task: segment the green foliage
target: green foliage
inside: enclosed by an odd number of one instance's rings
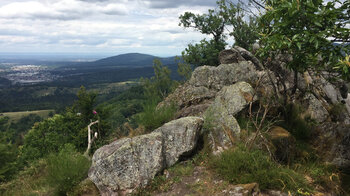
[[[76,151],[73,145],[67,144],[62,149],[58,154],[50,154],[47,159],[48,176],[47,177],[48,182],[55,188],[55,194],[60,195],[66,195],[67,192],[71,191],[73,187],[79,184],[83,179],[87,177],[87,173],[90,166],[90,161],[84,156]]]
[[[178,69],[177,71],[180,76],[181,76],[183,81],[186,81],[190,79],[192,72],[192,68],[191,64],[185,62],[181,60],[181,58],[177,56],[175,59],[175,61],[176,61],[178,65]]]
[[[341,185],[341,180],[339,174],[339,170],[335,166],[323,161],[323,156],[319,156],[315,148],[309,144],[303,141],[297,141],[296,146],[297,153],[293,164],[290,165],[290,168],[293,168],[297,172],[305,176],[309,176],[312,180],[314,185],[320,186],[327,190],[331,192],[337,193],[337,195],[344,195],[340,192],[339,188]]]
[[[218,56],[220,51],[224,50],[225,48],[226,43],[222,41],[216,42],[213,40],[208,41],[204,39],[197,44],[189,44],[187,48],[182,53],[182,57],[186,63],[188,63],[196,67],[198,66],[207,65],[214,66],[218,66],[219,64]]]
[[[196,45],[189,44],[187,48],[182,52],[182,56],[185,62],[193,65],[194,66],[198,66],[207,65],[216,66],[219,64],[218,57],[219,52],[224,49],[226,44],[224,40],[225,38],[224,31],[226,21],[217,11],[209,9],[207,14],[194,14],[190,12],[186,12],[179,17],[180,21],[179,25],[188,28],[193,28],[204,34],[211,35],[213,36],[213,40],[207,41],[205,39],[201,40],[199,44],[194,44]]]
[[[186,162],[185,162],[177,164],[174,166],[170,168],[169,169],[170,172],[174,175],[180,177],[185,176],[189,176],[193,174],[194,168],[194,164],[192,162],[188,161]]]
[[[190,27],[195,29],[204,34],[211,35],[213,36],[213,41],[216,43],[222,42],[222,41],[224,37],[225,19],[219,14],[215,10],[209,9],[207,14],[194,14],[190,12],[186,12],[182,15],[179,17],[180,21],[179,25],[188,28]]]
[[[0,142],[0,183],[9,180],[12,176],[12,175],[16,173],[17,167],[16,161],[17,155],[17,151],[15,146],[10,144],[5,144]]]
[[[97,94],[94,92],[87,92],[85,87],[81,85],[80,89],[77,94],[78,99],[75,103],[73,107],[77,112],[80,112],[85,122],[87,123],[96,116],[92,113],[93,109],[96,99]]]
[[[146,97],[150,97],[153,99],[155,98],[161,100],[165,98],[175,87],[175,82],[171,79],[170,74],[171,76],[171,72],[168,67],[164,66],[163,65],[159,59],[155,59],[153,63],[154,72],[154,76],[149,79],[142,79],[142,83],[145,90],[144,91]]]
[[[86,125],[81,117],[71,112],[67,112],[63,115],[59,115],[57,114],[52,117],[45,120],[39,123],[36,123],[32,129],[26,134],[24,140],[24,144],[21,149],[20,159],[25,163],[26,162],[40,158],[50,153],[58,152],[66,143],[73,143],[79,150],[83,150],[87,147],[86,140]]]
[[[249,50],[253,44],[257,41],[258,37],[258,27],[257,18],[254,16],[249,16],[249,20],[247,22],[244,18],[247,14],[242,7],[240,3],[236,4],[230,1],[226,0],[221,0],[217,2],[220,11],[220,15],[222,15],[228,25],[232,27],[232,30],[229,35],[234,37],[235,42],[234,44]]]
[[[31,129],[36,122],[40,122],[43,118],[36,114],[30,114],[30,115],[22,117],[16,122],[10,122],[6,131],[8,136],[6,139],[12,143],[13,143],[18,146],[22,144],[23,144],[23,137],[27,132],[30,128]]]
[[[157,108],[157,106],[158,102],[154,100],[149,100],[144,104],[143,108],[143,112],[138,115],[137,118],[137,122],[138,124],[143,126],[146,130],[147,131],[152,131],[157,128],[161,126],[165,123],[169,121],[174,118],[175,112],[177,111],[177,107],[175,105],[165,106]]]
[[[157,104],[167,96],[178,84],[170,78],[170,71],[167,67],[163,66],[159,60],[155,59],[154,62],[154,68],[155,76],[149,79],[143,79],[143,84],[145,97],[145,101],[143,104],[143,110],[136,118],[137,123],[143,126],[148,131],[152,131],[173,118],[177,108],[173,105],[157,108]]]
[[[20,171],[13,180],[0,184],[0,195],[7,196],[23,196],[44,195],[50,195],[51,188],[48,184],[46,179],[44,178],[47,173],[47,163],[45,159],[40,159],[40,160],[33,162],[27,167]]]
[[[199,66],[206,65],[215,66],[219,65],[218,56],[219,52],[225,49],[227,36],[224,31],[226,29],[233,28],[229,35],[234,37],[235,41],[235,44],[247,49],[250,49],[251,45],[256,42],[258,37],[257,30],[257,23],[255,17],[251,16],[249,22],[245,22],[244,17],[247,13],[240,4],[236,4],[228,0],[217,0],[218,7],[215,10],[209,9],[207,14],[194,14],[190,12],[186,12],[179,17],[180,21],[179,25],[188,28],[193,28],[202,33],[202,34],[211,35],[212,39],[208,41],[204,39],[199,42],[201,43],[193,44],[189,44],[187,48],[182,52],[182,56],[185,62],[195,66]]]
[[[261,47],[259,55],[265,59],[274,55],[281,53],[291,54],[294,58],[287,66],[291,69],[298,72],[303,72],[309,68],[317,70],[323,70],[327,69],[331,71],[338,64],[339,60],[343,58],[344,52],[349,53],[350,45],[344,44],[349,41],[350,30],[346,25],[349,19],[348,14],[346,17],[346,13],[350,7],[348,2],[339,7],[336,6],[337,0],[333,0],[326,3],[322,0],[309,0],[305,1],[295,0],[270,0],[266,2],[266,11],[260,20],[261,35],[260,40]],[[349,73],[345,70],[341,70],[344,77],[349,77]],[[336,41],[344,42],[339,45],[332,44]]]
[[[87,178],[73,188],[73,190],[69,191],[67,194],[67,196],[99,196],[100,194],[98,189],[92,181],[88,178]]]
[[[126,135],[129,133],[121,133],[120,131],[117,133],[116,132],[117,129],[126,122],[127,122],[133,119],[132,116],[140,112],[142,112],[143,108],[143,103],[145,99],[144,90],[143,86],[139,85],[140,86],[135,86],[123,92],[109,100],[105,102],[98,105],[97,109],[106,113],[106,118],[103,118],[110,127],[112,131],[107,133],[107,138],[112,132],[121,135]]]
[[[306,141],[310,139],[312,133],[312,129],[307,121],[300,117],[300,115],[302,111],[302,109],[300,105],[293,104],[289,104],[283,108],[284,120],[280,125],[290,132],[297,140],[301,140]]]
[[[225,179],[232,183],[241,184],[251,183],[256,182],[262,190],[270,189],[274,189],[286,191],[297,191],[298,189],[309,190],[307,186],[306,182],[302,175],[298,174],[292,170],[279,165],[274,162],[265,154],[261,151],[257,150],[248,151],[245,147],[240,146],[232,150],[224,151],[219,157],[215,157],[211,160],[211,164],[216,171]]]

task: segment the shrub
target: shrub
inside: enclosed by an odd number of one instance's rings
[[[335,122],[344,120],[345,118],[346,111],[346,107],[344,107],[344,104],[340,103],[336,103],[338,104],[333,104],[330,109],[329,113],[332,120],[333,121]]]
[[[300,175],[296,173],[292,170],[285,168],[272,161],[266,154],[259,150],[248,151],[245,147],[239,146],[236,149],[223,152],[220,156],[213,158],[210,164],[222,177],[232,183],[243,184],[257,182],[262,190],[272,189],[296,191],[301,188],[301,189],[308,190],[305,179]]]
[[[300,115],[302,112],[301,106],[293,104],[288,104],[284,109],[284,123],[280,125],[290,132],[297,140],[301,140],[306,141],[310,139],[312,134],[311,129],[307,121],[301,118]]]
[[[32,162],[16,175],[15,178],[10,181],[4,183],[0,183],[0,195],[5,196],[16,196],[21,195],[19,196],[38,195],[51,195],[50,193],[52,190],[45,179],[47,172],[46,167],[47,169],[47,163],[45,159],[40,159]]]
[[[62,150],[57,154],[50,154],[47,159],[48,169],[47,181],[55,188],[55,194],[60,195],[64,195],[71,190],[73,187],[77,185],[87,176],[87,172],[90,166],[90,161],[85,157],[79,153],[77,153],[73,145],[67,143]]]
[[[146,131],[152,131],[157,128],[161,126],[165,123],[169,121],[174,118],[175,113],[177,110],[176,106],[173,104],[169,106],[165,106],[158,108],[157,109],[157,104],[158,102],[150,100],[151,101],[147,101],[144,105],[144,111],[138,115],[137,119],[137,123],[145,127]]]
[[[15,175],[17,168],[18,170],[16,163],[17,152],[14,146],[10,144],[6,144],[0,143],[0,183],[6,181],[11,178],[14,173]]]

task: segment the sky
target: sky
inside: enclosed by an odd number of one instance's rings
[[[178,17],[186,11],[190,11],[196,13],[204,13],[209,9],[215,7],[216,0],[0,0],[0,53],[65,53],[120,54],[132,52],[137,52],[161,56],[168,56],[179,55],[184,50],[188,43],[195,43],[206,37],[195,31],[178,26],[179,21]]]

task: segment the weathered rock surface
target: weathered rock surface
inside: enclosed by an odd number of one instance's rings
[[[316,122],[320,123],[326,121],[329,116],[329,114],[327,110],[323,105],[321,101],[314,96],[313,94],[309,93],[305,95],[304,98],[307,103],[308,107],[306,112],[312,119],[316,120]]]
[[[224,86],[228,86],[240,81],[255,81],[261,75],[255,68],[252,62],[248,61],[242,61],[238,63],[228,64],[222,64],[217,67],[207,66],[198,67],[193,73],[190,80],[183,85],[179,87],[162,102],[159,106],[172,104],[173,103],[179,107],[179,111],[176,117],[193,116],[201,116],[208,107],[213,101],[217,94]]]
[[[256,183],[249,183],[251,184],[246,184],[228,185],[228,186],[225,191],[224,189],[221,193],[217,194],[217,196],[258,196],[262,194],[260,194],[259,185]]]
[[[219,53],[219,62],[222,64],[226,64],[237,63],[241,61],[245,61],[246,60],[242,57],[240,52],[235,48],[231,48],[231,49],[224,50]]]
[[[242,62],[230,64],[222,64],[217,67],[207,66],[203,66],[199,67],[194,71],[190,80],[189,79],[189,84],[196,87],[203,86],[210,89],[220,90],[224,86],[230,85],[240,81],[247,81],[256,79],[257,75],[257,72],[252,62],[248,61],[242,61]]]
[[[317,128],[318,136],[314,140],[314,146],[325,159],[340,168],[350,169],[350,125],[340,124],[328,122],[322,124]]]
[[[212,129],[210,135],[209,133],[210,144],[213,150],[214,154],[218,153],[227,148],[231,146],[238,137],[240,132],[240,128],[238,123],[234,116],[248,105],[252,101],[258,99],[254,95],[254,90],[251,85],[245,82],[239,82],[229,86],[225,86],[217,95],[214,102],[208,109],[205,114],[205,120],[210,122],[205,122],[211,125]]]
[[[176,163],[182,155],[189,153],[195,149],[203,122],[202,118],[194,117],[185,117],[168,123],[157,129],[152,133],[131,138],[124,138],[102,147],[95,152],[92,159],[92,165],[89,171],[89,178],[93,181],[100,191],[101,195],[117,195],[130,192],[138,187],[143,187],[149,183],[157,173],[170,166]]]

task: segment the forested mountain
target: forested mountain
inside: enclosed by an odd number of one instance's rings
[[[60,68],[60,69],[64,68],[85,69],[108,68],[131,68],[148,67],[152,67],[153,63],[153,60],[157,58],[157,59],[161,60],[164,65],[172,65],[175,63],[174,58],[176,57],[169,57],[163,58],[151,55],[138,53],[126,53],[128,54],[123,54],[115,56],[105,58],[91,62],[74,63],[74,65],[65,66]]]

